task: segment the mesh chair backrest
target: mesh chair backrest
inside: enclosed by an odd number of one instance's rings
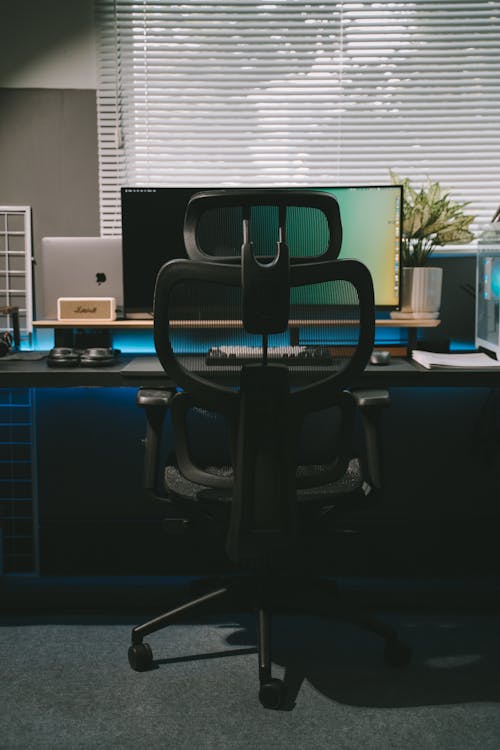
[[[293,390],[290,395],[295,407],[307,411],[335,403],[335,393],[349,384],[364,369],[373,346],[374,326],[373,303],[373,288],[369,271],[357,261],[330,261],[292,266],[290,270],[290,317],[288,330],[281,334],[269,335],[265,341],[261,335],[245,332],[242,322],[242,292],[240,267],[221,264],[177,260],[168,262],[160,271],[156,283],[154,314],[155,347],[162,365],[174,380],[191,394],[202,406],[224,412],[235,408],[242,368],[246,363],[264,363],[267,348],[267,366],[286,365],[290,371]],[[290,342],[290,334],[295,335],[297,330],[303,338],[298,346],[304,349],[303,353]]]

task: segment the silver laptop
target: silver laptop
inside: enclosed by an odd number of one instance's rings
[[[57,300],[61,297],[116,297],[117,318],[123,315],[122,236],[114,237],[42,237],[40,262],[36,267],[41,277],[39,288],[43,298],[43,311],[37,312],[37,317],[48,319],[57,319]]]

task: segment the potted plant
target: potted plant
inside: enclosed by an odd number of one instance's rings
[[[442,277],[442,268],[430,267],[427,263],[435,248],[447,245],[470,242],[474,236],[468,227],[475,218],[464,211],[468,203],[455,201],[450,198],[449,193],[444,192],[439,183],[430,180],[418,190],[412,187],[408,178],[402,179],[394,172],[390,171],[392,183],[403,185],[402,266],[402,308],[400,313],[394,313],[393,317],[438,318],[441,297]]]

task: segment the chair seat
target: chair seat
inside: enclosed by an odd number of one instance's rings
[[[362,468],[359,459],[355,457],[351,459],[344,474],[338,480],[322,484],[316,487],[299,489],[297,494],[299,502],[308,502],[331,496],[346,495],[357,492],[362,488],[363,484]],[[307,466],[307,472],[309,476],[316,473],[320,476],[325,468],[323,465]],[[300,477],[305,471],[305,467],[299,466],[297,470],[297,476]]]
[[[204,494],[214,495],[213,497],[223,503],[230,503],[232,495],[231,490],[218,489],[213,491],[202,485],[196,483],[185,478],[175,465],[167,465],[165,469],[164,478],[164,483],[167,495],[179,500],[194,500],[203,499]],[[208,466],[204,468],[210,473],[223,477],[232,476],[232,467],[226,466],[218,467]]]
[[[186,479],[174,465],[168,465],[165,470],[164,478],[167,495],[178,501],[187,500],[211,500],[226,504],[231,502],[232,494],[231,490],[211,489]],[[352,458],[344,475],[338,480],[315,487],[297,490],[298,503],[317,502],[333,496],[348,495],[352,493],[358,493],[363,487],[363,480],[360,462],[358,458]],[[210,466],[205,469],[211,473],[223,477],[232,476],[232,468],[228,466],[216,467]],[[325,468],[321,465],[307,467],[307,474],[321,473]],[[306,467],[299,466],[297,470],[298,476],[306,473]]]

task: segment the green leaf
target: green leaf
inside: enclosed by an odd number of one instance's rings
[[[427,200],[429,205],[431,205],[435,202],[440,199],[441,195],[441,189],[439,183],[435,182],[430,184],[427,193]]]
[[[455,243],[460,244],[471,241],[474,237],[472,233],[467,230],[463,230],[459,228],[450,227],[450,228],[444,230],[436,235],[436,243],[440,245],[445,245],[451,243]]]

